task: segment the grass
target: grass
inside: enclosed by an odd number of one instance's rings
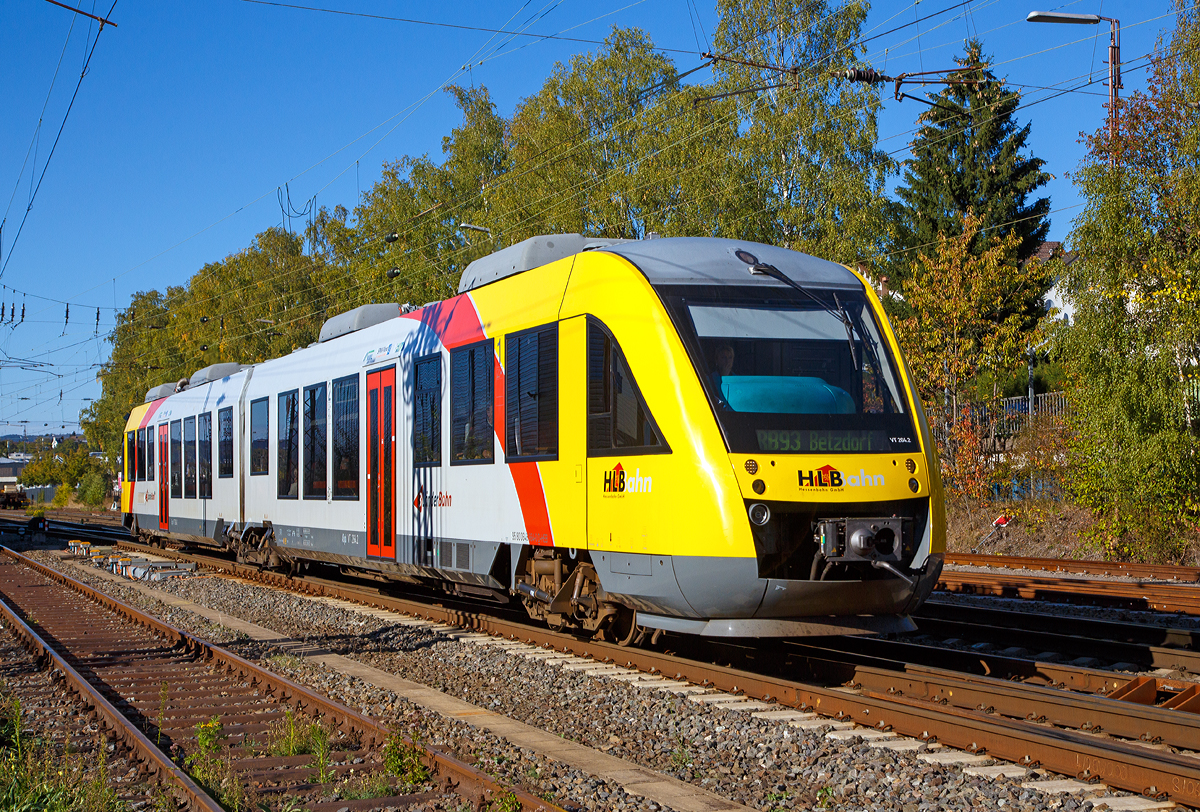
[[[429,773],[421,758],[422,752],[417,746],[408,744],[396,733],[392,733],[385,745],[384,752],[384,762],[385,772],[389,775],[397,777],[402,783],[409,786],[422,784],[429,780]]]
[[[290,708],[285,708],[284,717],[271,725],[267,732],[267,750],[272,756],[281,757],[315,754],[317,745],[318,730],[323,728],[319,722],[298,715]],[[324,739],[329,740],[327,731]]]
[[[82,756],[65,753],[31,735],[24,728],[21,704],[17,697],[9,697],[0,701],[0,809],[26,812],[127,812],[128,806],[109,788],[104,746],[98,748],[94,763]]]
[[[210,720],[196,724],[197,749],[184,760],[189,773],[196,780],[226,809],[232,812],[246,812],[260,807],[258,795],[234,768],[233,758],[224,745],[226,735],[219,717],[214,715]]]
[[[337,797],[342,800],[360,800],[390,796],[394,792],[391,779],[386,773],[372,772],[349,777],[339,784],[337,791]]]

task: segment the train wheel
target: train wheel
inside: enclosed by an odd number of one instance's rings
[[[637,642],[642,635],[636,623],[636,613],[633,609],[622,608],[615,617],[609,630],[613,640],[620,646],[628,646]]]

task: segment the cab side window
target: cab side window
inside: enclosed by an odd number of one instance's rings
[[[146,460],[146,428],[140,428],[137,430],[136,481],[145,481],[147,477]]]
[[[618,454],[641,454],[670,452],[629,370],[628,364],[617,342],[603,326],[590,320],[588,330],[588,456],[610,456]]]

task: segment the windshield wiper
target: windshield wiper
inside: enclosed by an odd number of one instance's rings
[[[848,313],[838,298],[836,293],[832,293],[837,309],[832,308],[822,299],[791,279],[776,267],[765,263],[757,263],[749,266],[749,270],[752,275],[765,275],[783,283],[808,297],[841,322],[846,330],[852,363],[855,371],[859,371],[859,366],[853,334],[853,323]]]

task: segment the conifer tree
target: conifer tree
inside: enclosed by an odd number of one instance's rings
[[[1029,198],[1052,177],[1043,170],[1044,161],[1026,153],[1030,124],[1020,127],[1015,117],[1021,94],[1006,87],[989,69],[979,40],[970,40],[958,64],[980,68],[954,74],[955,79],[978,83],[950,85],[931,99],[936,103],[919,116],[920,126],[912,146],[913,157],[905,162],[904,184],[896,190],[899,200],[891,206],[893,232],[888,271],[894,286],[902,291],[921,247],[936,245],[939,237],[959,237],[965,217],[972,216],[979,222],[979,237],[999,237],[1014,246],[1005,261],[1018,265],[1031,258],[1048,233],[1049,198]],[[1041,299],[1053,280],[1034,276],[1017,295],[1015,306],[1029,329],[1042,313]],[[984,252],[988,240],[975,238],[971,253]],[[997,322],[1010,315],[996,314]],[[1006,241],[1014,233],[1019,239]]]

